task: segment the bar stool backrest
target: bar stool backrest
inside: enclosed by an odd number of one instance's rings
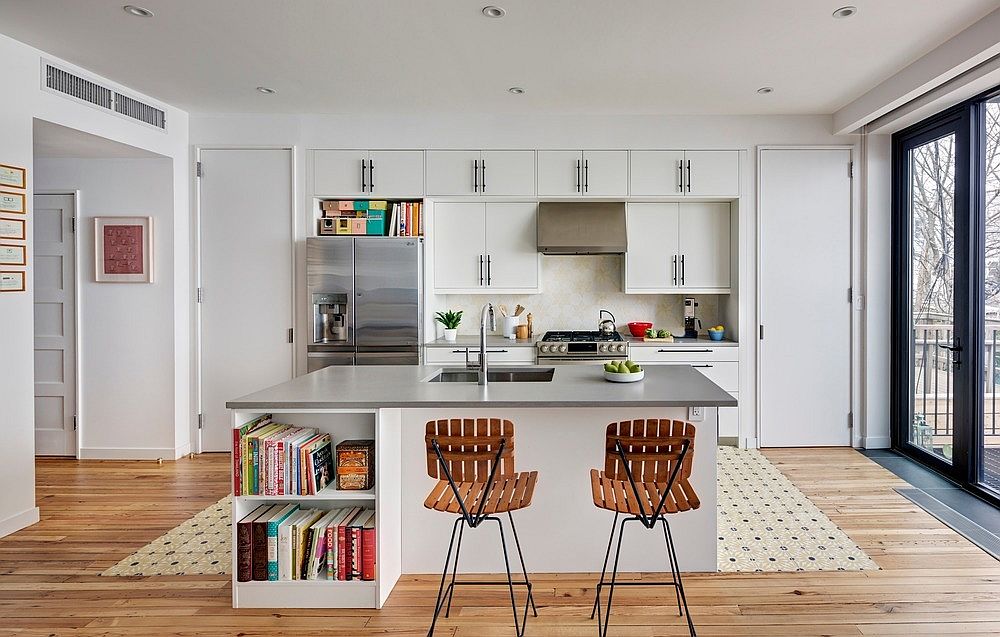
[[[628,480],[628,474],[617,448],[617,442],[621,441],[630,463],[633,479],[638,482],[652,482],[663,484],[667,482],[673,469],[681,455],[684,439],[690,442],[676,479],[685,479],[690,477],[694,455],[695,425],[684,421],[665,419],[648,419],[642,420],[623,421],[609,424],[606,431],[605,475],[615,480]]]
[[[494,418],[457,418],[427,421],[425,440],[427,455],[427,470],[430,477],[441,480],[446,479],[432,442],[437,441],[443,458],[455,482],[488,482],[502,439],[504,444],[495,477],[508,477],[514,475],[514,426],[511,421]]]

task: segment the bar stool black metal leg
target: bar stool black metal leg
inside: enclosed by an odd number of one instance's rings
[[[446,618],[450,617],[450,608],[452,603],[452,599],[454,594],[458,563],[460,558],[460,554],[465,525],[464,523],[460,525],[459,530],[458,541],[455,553],[455,558],[453,566],[451,581],[448,588],[448,598],[445,615]]]
[[[607,604],[604,615],[603,629],[602,631],[600,614],[598,612],[599,632],[600,637],[606,637],[612,608],[612,603],[618,568],[623,535],[623,531],[625,523],[636,518],[627,518],[622,520],[619,528],[617,545],[611,580],[609,587],[609,592]]]
[[[509,560],[505,536],[501,518],[490,517],[485,519],[495,520],[498,524],[498,527],[500,536],[506,571],[515,626],[515,632],[518,637],[523,637],[526,626],[529,602],[526,598],[524,611],[522,620],[519,623],[514,588],[514,584],[509,564]]]
[[[437,597],[435,605],[435,609],[431,625],[427,633],[428,637],[432,637],[438,616],[443,605],[444,599],[445,582],[447,578],[447,574],[455,539],[455,535],[458,528],[459,523],[463,522],[464,518],[458,518],[454,523],[448,550]]]
[[[696,633],[686,600],[685,592],[681,578],[679,564],[669,525],[664,517],[663,522],[667,534],[668,548],[672,556],[673,561],[676,566],[676,572],[677,584],[676,588],[679,592],[683,607],[684,614],[686,617],[691,637],[696,637]]]
[[[683,611],[681,606],[680,589],[678,584],[679,580],[679,569],[675,563],[673,554],[670,548],[670,542],[667,533],[667,524],[666,519],[661,517],[664,536],[675,592],[679,616],[683,616]]]
[[[605,557],[599,582],[596,588],[595,599],[590,619],[593,620],[598,609],[601,589],[604,585],[607,564],[609,559],[612,546],[615,534],[615,530],[618,522],[619,512],[616,512],[613,522]]]
[[[520,545],[518,536],[511,512],[508,511],[508,516],[513,534],[518,555],[528,594],[528,599],[531,605],[534,617],[538,617],[537,609],[533,597],[532,586],[528,577],[524,560]]]

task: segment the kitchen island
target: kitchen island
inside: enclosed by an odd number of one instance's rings
[[[329,487],[316,496],[245,496],[234,498],[233,517],[237,521],[263,502],[296,502],[321,509],[360,504],[376,508],[377,550],[376,581],[233,582],[233,604],[244,607],[381,607],[401,574],[440,573],[454,517],[426,509],[421,505],[436,480],[428,477],[423,425],[430,419],[488,417],[510,419],[514,424],[517,469],[539,471],[533,506],[515,514],[520,540],[529,572],[600,572],[613,515],[593,507],[589,471],[603,466],[605,428],[610,422],[640,418],[689,419],[689,407],[701,407],[704,420],[698,423],[691,483],[701,499],[702,508],[674,516],[671,521],[682,571],[716,571],[716,482],[717,408],[736,405],[735,399],[690,366],[648,366],[644,381],[627,384],[605,382],[599,365],[556,366],[550,382],[493,382],[484,387],[472,382],[434,382],[441,365],[329,367],[229,402],[235,428],[264,413],[274,414],[275,421],[330,431],[335,443],[345,439],[372,438],[376,441],[376,485],[372,491],[342,491]],[[633,527],[626,533],[627,547],[622,554],[622,571],[669,571],[662,536]],[[490,527],[466,533],[458,571],[468,573],[501,573],[504,569],[494,530]]]

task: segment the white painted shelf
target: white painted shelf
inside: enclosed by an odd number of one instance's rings
[[[286,501],[290,502],[327,501],[362,501],[375,499],[375,489],[361,490],[341,490],[336,488],[335,484],[331,484],[314,495],[246,495],[237,497],[249,501]]]

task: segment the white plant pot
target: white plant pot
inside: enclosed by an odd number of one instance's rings
[[[457,328],[453,329],[449,329],[445,328],[444,331],[444,337],[445,341],[451,342],[455,342],[457,339]]]

